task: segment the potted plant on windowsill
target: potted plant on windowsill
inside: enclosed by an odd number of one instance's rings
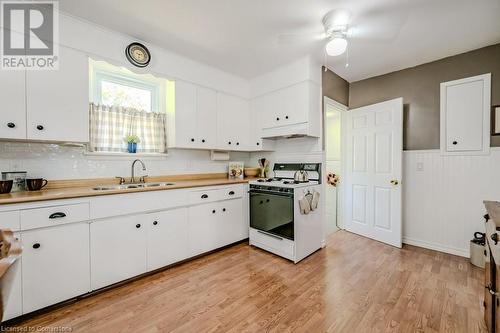
[[[140,138],[136,135],[129,135],[125,137],[124,140],[127,144],[128,145],[127,148],[128,153],[136,153],[137,151],[137,145],[140,141]]]

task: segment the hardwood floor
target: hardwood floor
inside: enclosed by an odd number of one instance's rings
[[[297,265],[258,249],[241,244],[85,299],[22,323],[20,327],[33,326],[69,327],[76,332],[342,332],[485,332],[482,309],[483,285],[483,270],[473,266],[464,258],[410,246],[406,246],[401,250],[349,233],[341,231],[330,236],[326,248],[307,258]]]

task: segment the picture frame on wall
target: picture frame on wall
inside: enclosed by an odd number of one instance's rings
[[[500,136],[500,105],[494,105],[496,106],[492,106],[492,135],[496,136]]]

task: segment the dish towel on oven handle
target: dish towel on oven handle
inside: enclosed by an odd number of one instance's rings
[[[311,203],[311,210],[316,210],[318,207],[320,197],[320,193],[316,191],[313,191],[313,195]]]

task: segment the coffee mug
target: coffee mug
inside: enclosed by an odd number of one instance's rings
[[[3,194],[10,193],[11,190],[13,185],[13,180],[0,180],[0,194]]]
[[[45,179],[41,178],[37,178],[35,179],[26,179],[26,185],[28,190],[31,191],[36,191],[40,190],[47,185],[48,181]]]

